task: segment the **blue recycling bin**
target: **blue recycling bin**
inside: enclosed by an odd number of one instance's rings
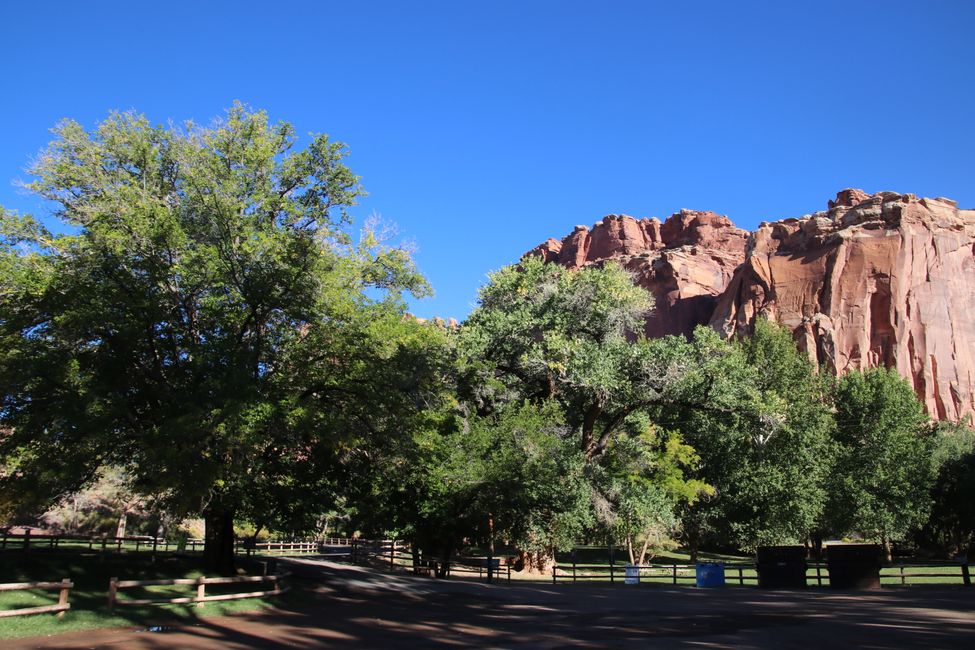
[[[698,563],[696,566],[696,587],[720,587],[725,585],[725,566],[721,561],[716,563]]]

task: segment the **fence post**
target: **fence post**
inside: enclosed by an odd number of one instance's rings
[[[614,565],[612,562],[609,566],[611,584],[614,584],[615,580],[614,579]]]
[[[152,553],[152,557],[153,561],[155,561],[157,553],[158,537],[154,536],[153,539]]]
[[[899,564],[899,569],[901,584],[902,586],[906,584],[904,572],[904,566],[902,563],[900,566]]]
[[[739,577],[739,584],[740,586],[744,586],[743,572],[743,567],[739,565],[738,569]]]
[[[205,576],[201,576],[198,580],[197,591],[197,602],[196,607],[204,607],[205,589]]]
[[[678,583],[677,579],[678,581],[677,567],[676,560],[674,560],[673,567],[673,585],[677,585]]]
[[[573,583],[577,582],[576,581],[576,562],[575,549],[573,549],[572,556],[572,569]]]
[[[553,585],[556,584],[556,576],[557,564],[553,564],[552,571],[552,579]]]
[[[58,605],[61,606],[68,605],[69,594],[72,584],[69,578],[64,578],[61,583]],[[62,610],[57,613],[57,618],[63,618],[66,610]]]
[[[108,595],[108,610],[110,614],[113,613],[116,601],[117,595],[117,588],[118,578],[113,576],[110,580]]]
[[[394,568],[395,558],[396,540],[394,539],[389,543],[391,544],[390,549],[390,570],[392,571]]]
[[[23,540],[23,549],[24,553],[30,553],[30,541],[31,529],[26,527],[25,534]]]
[[[819,561],[817,561],[816,566],[816,568],[817,586],[821,587],[822,585],[821,565]]]
[[[963,584],[967,586],[971,586],[971,579],[969,569],[969,565],[967,562],[963,562],[961,566],[962,572]]]

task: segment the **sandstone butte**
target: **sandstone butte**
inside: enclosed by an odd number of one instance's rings
[[[615,260],[655,297],[657,306],[646,322],[646,335],[689,334],[697,325],[708,325],[728,337],[749,332],[757,316],[774,320],[790,328],[798,345],[820,369],[838,374],[881,365],[894,368],[911,382],[930,415],[939,420],[970,420],[975,412],[975,210],[962,210],[953,200],[884,192],[871,195],[855,188],[840,191],[824,212],[762,224],[752,233],[738,228],[726,217],[714,213],[682,210],[663,221],[610,214],[591,228],[579,226],[561,241],[551,238],[528,253],[573,269]]]

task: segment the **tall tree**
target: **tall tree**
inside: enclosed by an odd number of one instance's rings
[[[53,141],[32,168],[35,179],[28,187],[51,204],[64,234],[53,234],[32,218],[3,213],[0,290],[0,424],[8,429],[0,444],[5,473],[0,488],[5,503],[49,500],[83,486],[105,463],[124,468],[139,490],[161,496],[173,511],[202,514],[206,521],[206,560],[211,568],[228,572],[233,564],[233,518],[250,507],[252,494],[286,486],[296,469],[335,458],[348,436],[379,429],[390,415],[361,405],[361,395],[372,392],[367,367],[382,368],[391,344],[378,324],[403,317],[402,290],[421,295],[428,289],[404,251],[382,245],[369,235],[354,244],[346,210],[362,192],[358,180],[342,162],[346,148],[321,134],[299,150],[290,124],[271,124],[265,114],[236,105],[213,127],[159,128],[135,113],[113,114],[90,133],[72,120],[57,125]]]
[[[797,350],[787,331],[761,320],[750,337],[736,342],[724,342],[711,330],[699,327],[686,345],[686,363],[693,369],[679,385],[685,401],[703,397],[708,408],[661,408],[656,417],[661,422],[680,431],[701,458],[692,476],[714,487],[714,493],[688,506],[683,517],[683,537],[694,555],[702,542],[747,549],[766,544],[804,541],[813,530],[825,502],[824,479],[831,465],[829,434],[832,422],[827,385],[814,374],[808,361]]]
[[[889,559],[892,541],[903,539],[926,521],[931,505],[930,491],[935,472],[926,415],[911,386],[892,369],[877,368],[859,372],[852,372],[839,379],[836,391],[836,440],[839,446],[836,469],[832,474],[829,512],[835,533],[857,532],[883,543]]]
[[[614,462],[613,453],[636,454],[642,459],[659,458],[665,437],[643,435],[650,429],[649,410],[662,404],[705,405],[707,396],[680,394],[674,390],[689,370],[680,339],[647,340],[641,333],[653,299],[644,289],[634,284],[629,274],[615,263],[573,271],[529,256],[519,264],[494,273],[480,293],[480,304],[460,329],[461,359],[466,363],[462,394],[483,417],[514,403],[558,405],[565,428],[564,439],[574,445],[583,459],[592,515],[610,528],[617,519],[614,510],[629,504],[638,507],[632,490],[623,490],[627,482],[660,481],[655,463]],[[542,570],[551,559],[551,547],[547,552],[533,552],[531,569]],[[676,502],[664,497],[653,504],[658,514]],[[656,516],[642,507],[640,525]],[[679,462],[675,466],[675,476],[682,476]],[[705,486],[694,482],[691,493]]]

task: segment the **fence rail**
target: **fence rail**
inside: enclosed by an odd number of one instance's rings
[[[629,565],[566,563],[554,565],[552,569],[552,583],[607,581],[613,583],[626,576],[626,566],[635,567],[641,581],[669,583],[675,585],[696,583],[696,564],[661,564]],[[933,580],[952,578],[957,584],[971,585],[969,564],[924,564],[916,563],[881,566],[880,576],[882,584],[906,586],[929,583]],[[756,563],[724,563],[725,583],[743,585],[758,583],[758,572]],[[808,562],[806,577],[808,585],[823,586],[829,584],[828,566],[824,563]]]
[[[69,601],[70,591],[74,585],[67,577],[60,582],[36,582],[0,584],[0,592],[42,589],[60,589],[58,604],[0,611],[0,618],[47,613],[57,613],[57,618],[62,618],[64,614],[71,607]]]
[[[167,553],[191,553],[202,552],[205,542],[199,538],[171,539],[162,537],[142,536],[77,535],[67,534],[33,533],[28,530],[24,533],[0,532],[0,550],[30,553],[35,551],[66,550],[111,553],[136,552]],[[331,537],[320,540],[288,540],[253,542],[247,538],[235,540],[235,552],[251,554],[255,552],[269,554],[306,554],[319,553],[324,546],[341,546],[350,547],[357,541],[344,538]]]
[[[120,580],[116,577],[110,578],[108,594],[108,608],[111,613],[116,606],[136,606],[158,604],[178,604],[195,603],[197,607],[202,607],[207,602],[230,600],[278,595],[287,591],[290,587],[281,585],[279,581],[291,574],[284,573],[264,576],[218,577],[208,578],[204,576],[197,578],[149,580]],[[197,587],[196,596],[164,599],[118,599],[118,590],[129,588],[142,588],[152,586],[177,586],[180,585],[193,585]],[[207,585],[241,584],[257,582],[270,582],[273,589],[267,590],[206,596],[205,590]]]

